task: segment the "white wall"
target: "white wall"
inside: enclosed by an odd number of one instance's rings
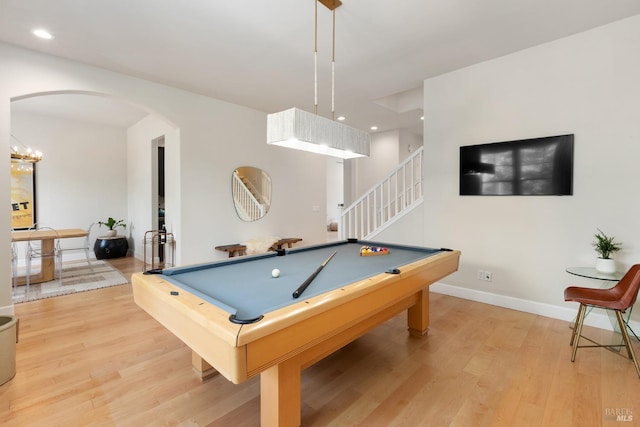
[[[30,94],[57,92],[104,94],[133,104],[169,123],[177,141],[164,141],[167,152],[166,179],[168,184],[166,200],[177,242],[177,254],[182,263],[206,261],[227,256],[212,249],[216,245],[236,242],[264,235],[296,236],[304,239],[304,244],[320,243],[326,240],[326,162],[322,156],[266,145],[266,113],[184,91],[4,44],[0,44],[0,143],[8,154],[10,143],[10,100]],[[251,223],[242,222],[236,215],[231,196],[231,173],[236,166],[256,166],[271,174],[273,185],[273,200],[271,209],[264,219]],[[12,312],[11,293],[11,268],[9,254],[3,252],[0,259],[0,312]],[[0,211],[0,244],[9,247],[9,210]],[[151,198],[151,187],[137,186],[126,190],[132,192],[132,197]],[[0,186],[0,197],[11,198],[7,178]],[[0,174],[9,177],[9,158],[0,164]],[[136,209],[128,210],[125,193],[122,211],[138,216]],[[141,165],[151,159],[137,157],[126,161]],[[135,224],[145,220],[137,218],[125,218]]]
[[[422,135],[417,135],[407,130],[401,130],[399,134],[399,161],[402,162],[407,158],[415,151],[423,145]]]
[[[151,230],[157,230],[157,216],[153,214],[158,208],[156,198],[152,196],[157,193],[157,183],[156,179],[157,169],[153,162],[158,160],[152,151],[158,147],[153,141],[162,135],[165,139],[165,156],[175,155],[179,142],[174,128],[156,116],[150,115],[130,127],[127,131],[127,157],[128,195],[127,200],[128,218],[136,218],[129,224],[129,232],[131,236],[130,249],[137,258],[143,259],[144,249],[143,243],[145,232]],[[174,199],[176,192],[174,183],[168,183],[165,190],[166,199],[173,203],[173,211],[177,203]],[[170,220],[176,215],[170,214],[166,219],[167,231],[178,234],[177,225]],[[169,176],[179,176],[179,174],[173,173]],[[176,264],[180,261],[176,258]]]
[[[370,156],[366,158],[359,158],[345,162],[345,182],[347,186],[345,193],[345,203],[349,204],[364,194],[383,179],[418,148],[422,146],[422,137],[407,130],[394,130],[371,134],[371,141]]]
[[[393,130],[389,131],[375,133],[371,135],[370,157],[366,158],[359,158],[355,159],[357,173],[357,177],[355,198],[359,197],[388,175],[399,163],[399,130]]]
[[[423,204],[403,214],[404,215],[400,220],[393,223],[375,235],[371,240],[375,241],[401,244],[408,245],[422,246],[440,248],[439,242],[435,241],[425,240],[424,233],[424,223]]]
[[[333,221],[339,221],[341,210],[338,205],[344,203],[343,191],[344,185],[344,160],[339,158],[327,157],[326,161],[327,169],[327,206],[326,225]]]
[[[14,314],[13,307],[11,300],[12,296],[11,277],[11,261],[9,257],[10,239],[11,227],[10,212],[8,208],[5,214],[4,210],[0,210],[0,241],[5,249],[0,256],[0,314]],[[4,153],[9,153],[9,147],[11,146],[10,135],[6,130],[10,128],[10,99],[2,96],[3,92],[0,90],[0,129],[4,130],[0,134],[0,146],[4,148]],[[6,200],[10,201],[10,178],[5,179],[0,179],[0,195],[4,196]],[[10,177],[10,159],[4,162],[0,162],[0,176]]]
[[[126,205],[127,182],[126,159],[126,132],[121,128],[30,114],[11,114],[11,133],[23,144],[36,148],[44,153],[44,160],[36,164],[36,207],[37,221],[40,226],[48,226],[56,228],[88,228],[90,224],[105,221],[110,216],[120,219],[127,218]],[[60,244],[63,248],[72,244],[72,239],[63,239]],[[92,232],[92,236],[99,234]]]
[[[483,295],[488,302],[516,301],[523,309],[571,318],[577,310],[576,304],[563,303],[563,289],[570,284],[586,285],[585,281],[564,272],[567,266],[594,266],[596,255],[590,244],[597,227],[624,243],[624,251],[616,256],[622,271],[640,260],[640,200],[638,196],[638,160],[640,156],[640,54],[640,15],[612,24],[424,81],[425,198],[424,217],[425,241],[462,251],[461,270],[444,281],[465,295]],[[459,146],[567,133],[575,133],[574,195],[565,197],[468,197],[458,196],[458,152]],[[475,275],[479,269],[493,271],[493,282],[479,281]],[[632,318],[640,319],[638,310]]]

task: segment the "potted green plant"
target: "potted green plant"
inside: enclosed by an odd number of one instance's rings
[[[115,220],[114,218],[110,217],[105,221],[98,221],[99,226],[104,226],[108,228],[107,236],[114,237],[117,233],[116,227],[120,227],[126,229],[126,223],[122,220]]]
[[[605,273],[611,273],[616,272],[615,261],[609,257],[614,253],[622,249],[622,243],[616,242],[614,236],[608,236],[598,228],[598,231],[595,235],[595,240],[592,244],[598,254],[600,255],[596,261],[596,270]]]

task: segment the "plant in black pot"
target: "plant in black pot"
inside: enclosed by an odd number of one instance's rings
[[[114,218],[110,217],[105,221],[98,221],[99,226],[104,226],[108,228],[107,236],[114,237],[117,233],[117,227],[121,227],[125,229],[126,229],[126,223],[122,220],[115,220]]]
[[[612,254],[622,249],[622,243],[616,242],[614,236],[608,236],[598,228],[595,236],[595,240],[592,244],[599,256],[596,262],[596,270],[605,273],[612,273],[616,271],[615,262],[611,257]]]

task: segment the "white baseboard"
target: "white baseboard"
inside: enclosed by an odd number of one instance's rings
[[[566,321],[573,321],[577,314],[578,304],[574,303],[567,303],[566,307],[542,303],[496,294],[446,284],[438,282],[430,286],[430,290],[434,292],[479,302],[534,314]],[[585,325],[599,328],[607,330],[613,330],[612,324],[607,314],[601,310],[595,310],[585,317]],[[629,325],[637,335],[640,333],[640,322],[630,320]]]
[[[14,305],[10,305],[8,306],[0,306],[0,315],[5,315],[11,316],[15,315]]]

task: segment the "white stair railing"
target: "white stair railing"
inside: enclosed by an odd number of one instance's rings
[[[243,220],[250,221],[256,220],[261,218],[265,215],[266,206],[258,201],[244,183],[237,173],[233,173],[233,189],[232,193],[234,198],[234,202],[239,215]]]
[[[261,187],[262,188],[258,189],[263,204],[269,204],[271,200],[272,194],[271,195],[272,187],[271,178],[265,171],[261,171],[261,180],[260,178]]]
[[[368,239],[373,234],[383,230],[423,201],[422,165],[423,161],[423,148],[421,147],[409,157],[386,177],[374,186],[366,193],[349,206],[343,210],[338,229],[341,239],[351,238]]]

